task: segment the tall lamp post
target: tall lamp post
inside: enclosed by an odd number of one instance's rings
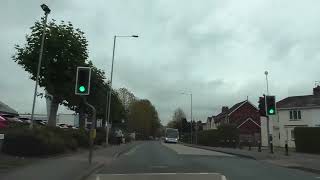
[[[268,146],[270,149],[270,133],[269,120],[269,116],[267,114],[267,109],[265,109],[267,121],[267,134]],[[266,72],[264,73],[266,77],[266,85],[267,97],[269,94],[268,79],[268,71],[264,71]],[[266,103],[266,96],[265,99],[265,108],[267,108]]]
[[[114,37],[113,46],[112,63],[111,67],[110,82],[110,89],[108,95],[108,104],[106,108],[106,137],[106,145],[108,145],[108,136],[109,126],[107,126],[108,125],[110,124],[110,111],[111,101],[112,87],[113,73],[114,59],[115,55],[116,39],[119,38],[123,38],[121,37],[128,38],[136,38],[140,37],[137,35],[125,36],[121,36],[115,35]]]
[[[193,127],[192,124],[193,120],[193,116],[192,115],[193,111],[192,98],[192,92],[188,93],[184,92],[181,92],[181,94],[188,95],[190,95],[190,120],[191,124],[190,122],[191,127],[190,130],[190,136],[191,134],[190,139],[191,145],[193,141],[192,142],[193,137],[192,136],[193,132],[192,134],[193,129],[192,131]]]
[[[47,5],[43,4],[42,3],[41,7],[44,12],[45,16],[45,18],[43,22],[43,30],[41,42],[40,49],[38,64],[37,71],[35,87],[34,92],[32,108],[31,119],[30,128],[33,128],[34,112],[36,99],[37,93],[37,89],[39,81],[39,76],[41,68],[42,57],[43,55],[43,51],[45,36],[46,29],[47,23],[47,17],[50,12],[51,11]]]

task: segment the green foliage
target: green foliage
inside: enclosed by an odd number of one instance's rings
[[[320,127],[298,127],[294,128],[294,133],[296,149],[297,152],[314,153],[320,153],[320,142],[318,138],[319,136],[320,138]]]
[[[76,68],[79,66],[84,66],[88,56],[87,48],[88,44],[83,32],[78,29],[74,29],[73,25],[70,22],[66,23],[62,21],[59,25],[53,20],[47,24],[46,35],[43,57],[39,81],[39,85],[46,88],[45,89],[56,98],[59,103],[67,99],[70,95],[74,93],[74,88]],[[38,60],[43,26],[42,22],[37,21],[34,26],[31,27],[31,33],[26,36],[26,44],[22,47],[18,45],[15,45],[16,53],[13,57],[13,60],[23,67],[28,72],[31,74],[31,79],[34,80],[36,79]]]
[[[12,128],[6,132],[4,142],[2,147],[2,151],[9,154],[21,156],[44,156],[53,154],[62,153],[68,150],[77,150],[78,146],[84,147],[88,147],[88,136],[85,131],[70,129],[63,129],[47,127],[35,127],[32,129],[26,128],[28,127],[23,128]]]
[[[146,137],[153,136],[156,134],[157,130],[160,126],[160,122],[157,111],[154,106],[153,106],[149,100],[138,100],[131,104],[128,116],[128,127],[130,132],[135,132],[140,133],[142,137]]]
[[[239,139],[239,134],[238,130],[235,126],[231,125],[222,125],[217,128],[219,129],[212,129],[203,131],[199,131],[197,135],[198,135],[198,144],[208,146],[216,146],[229,147],[233,147],[238,143]],[[190,143],[190,134],[184,134],[182,138],[182,141],[186,143]],[[195,141],[196,137],[195,132],[193,135],[193,141]]]
[[[75,29],[70,22],[66,23],[62,21],[59,25],[53,20],[47,24],[44,46],[43,57],[39,79],[39,86],[44,87],[47,92],[52,95],[51,113],[48,123],[50,125],[55,126],[55,121],[58,105],[71,99],[69,99],[74,93],[75,76],[77,67],[80,66],[87,66],[86,61],[88,57],[88,52],[87,48],[88,44],[83,32],[79,29]],[[41,42],[42,33],[44,26],[42,22],[37,21],[31,28],[31,33],[26,36],[26,44],[22,46],[18,45],[15,46],[16,53],[11,58],[16,62],[25,69],[25,70],[30,73],[32,81],[36,79],[38,60]]]

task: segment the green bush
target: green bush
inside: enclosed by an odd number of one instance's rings
[[[71,129],[70,131],[69,129],[70,136],[76,141],[78,146],[81,147],[85,147],[83,148],[89,147],[89,133],[87,132],[83,129],[79,129],[73,130],[75,129]]]
[[[297,127],[295,128],[294,129],[294,133],[296,149],[297,152],[314,153],[320,153],[320,143],[319,139],[320,135],[320,127]]]
[[[202,131],[198,132],[198,144],[208,146],[218,146],[219,144],[219,142],[218,131],[213,129],[214,130],[210,130]]]
[[[27,128],[16,128],[18,129],[13,129],[5,134],[5,137],[2,148],[2,151],[9,154],[23,156],[49,155],[52,154],[61,153],[65,151],[65,145],[63,139],[49,132],[47,132],[41,129],[36,129],[32,130]]]
[[[2,147],[2,151],[9,154],[21,156],[38,156],[49,155],[53,154],[62,153],[68,150],[77,150],[78,147],[88,147],[89,143],[88,133],[83,130],[68,129],[64,129],[48,127],[35,127],[32,129],[25,127],[18,127],[12,128],[6,130],[5,134],[5,138]]]
[[[229,125],[223,125],[216,129],[212,129],[203,131],[199,131],[197,134],[197,142],[199,145],[212,146],[232,147],[235,147],[239,140],[239,135],[238,130],[235,126]],[[189,143],[190,143],[190,134],[183,134],[182,139],[181,137],[182,142]],[[194,132],[193,134],[193,142],[194,144],[196,139],[196,135]]]

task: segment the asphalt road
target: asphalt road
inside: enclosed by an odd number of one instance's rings
[[[298,170],[285,168],[281,167],[265,162],[253,160],[222,153],[184,146],[177,144],[165,144],[155,141],[150,141],[138,145],[123,153],[109,165],[104,167],[90,177],[88,178],[91,180],[124,180],[129,179],[133,180],[154,179],[163,179],[181,179],[186,180],[191,179],[204,180],[208,179],[215,180],[215,179],[242,180],[310,180],[320,179],[319,175]]]

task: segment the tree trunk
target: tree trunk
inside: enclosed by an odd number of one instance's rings
[[[53,97],[51,103],[50,109],[50,113],[48,121],[48,126],[55,127],[56,125],[56,118],[59,105],[59,103],[57,102],[55,97]]]

